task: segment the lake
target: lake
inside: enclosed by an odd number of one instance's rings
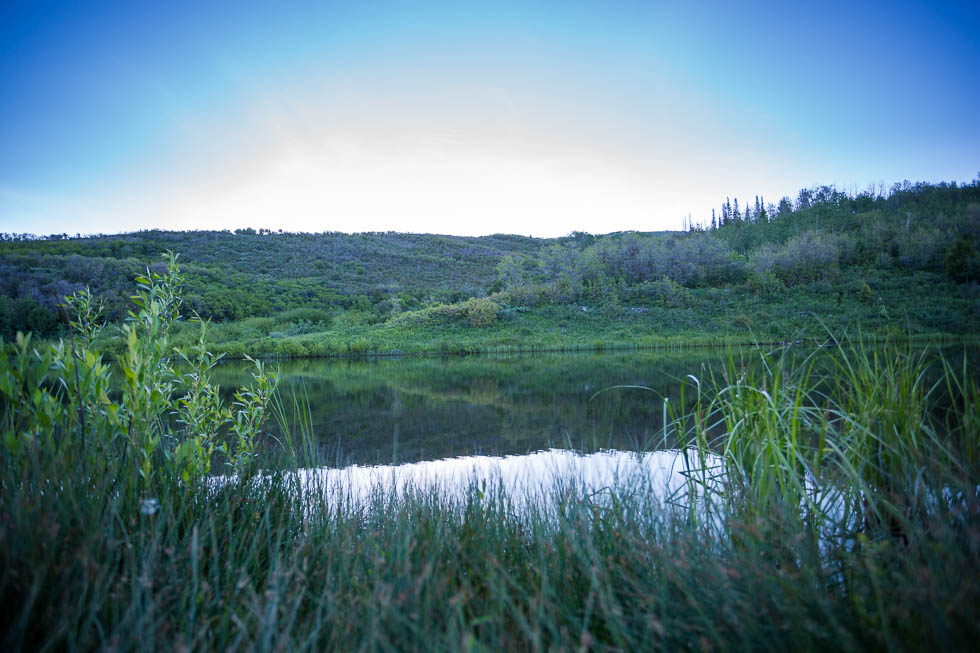
[[[288,418],[296,425],[308,405],[307,422],[315,438],[300,473],[305,486],[315,485],[323,496],[360,503],[379,489],[439,488],[442,496],[460,498],[474,483],[488,482],[516,500],[547,504],[561,485],[572,481],[591,492],[617,487],[650,488],[661,498],[684,491],[690,466],[700,467],[699,461],[679,455],[675,435],[664,431],[664,397],[672,411],[692,409],[699,381],[721,376],[727,356],[722,350],[688,350],[681,352],[636,352],[447,357],[289,360],[267,364],[281,373],[280,392]],[[212,376],[230,398],[231,389],[248,383],[254,366],[246,361],[229,361],[219,366]],[[270,424],[271,435],[282,438],[278,424]]]
[[[304,481],[359,500],[378,487],[440,486],[448,495],[471,486],[472,481],[490,480],[514,494],[529,497],[546,495],[565,479],[576,479],[595,491],[612,486],[652,484],[661,498],[682,489],[692,468],[690,458],[683,456],[669,416],[692,413],[700,385],[710,397],[712,388],[724,384],[730,356],[737,371],[760,362],[760,349],[745,348],[736,350],[689,349],[677,352],[650,351],[494,356],[292,360],[268,364],[281,372],[280,392],[289,421],[299,425],[306,407],[308,430],[314,435],[303,457]],[[212,379],[229,390],[250,381],[251,363],[230,360],[217,368]],[[949,403],[942,398],[943,385],[931,393],[939,417]],[[808,356],[813,348],[793,348],[792,358]],[[269,424],[271,436],[284,437],[276,424]],[[830,360],[818,354],[818,369]],[[722,436],[724,425],[717,425],[711,432]],[[976,348],[970,347],[970,359],[976,361]],[[718,460],[704,461],[713,469]],[[961,353],[948,349],[954,360]]]
[[[682,383],[687,407],[693,404],[698,386],[690,376],[705,380],[720,375],[727,355],[720,350],[687,350],[679,353],[659,352],[590,353],[501,356],[293,360],[267,364],[281,374],[280,391],[289,414],[293,411],[293,398],[300,404],[308,401],[316,447],[315,464],[333,466],[398,464],[476,455],[509,456],[557,448],[585,453],[603,450],[644,451],[677,446],[671,437],[664,441],[664,396],[670,399],[672,411],[680,409]],[[216,368],[212,380],[229,389],[249,382],[252,365],[246,361],[229,361]]]

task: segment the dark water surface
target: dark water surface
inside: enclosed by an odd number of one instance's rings
[[[395,464],[473,455],[511,456],[555,448],[585,452],[609,449],[632,451],[668,448],[677,444],[663,439],[664,396],[674,411],[692,407],[698,388],[691,375],[707,386],[712,375],[720,380],[728,354],[721,350],[688,350],[681,352],[582,353],[509,356],[293,360],[267,364],[281,373],[280,392],[289,414],[295,397],[301,404],[308,400],[316,446],[316,464],[334,466]],[[249,383],[252,364],[233,360],[217,367],[212,380],[228,389]],[[753,357],[751,349],[734,355]],[[613,386],[643,386],[646,390]],[[681,385],[686,406],[681,406]]]

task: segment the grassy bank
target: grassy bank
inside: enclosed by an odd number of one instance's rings
[[[380,321],[370,312],[347,311],[332,316],[323,311],[291,310],[272,317],[256,317],[210,325],[206,338],[210,350],[231,357],[296,357],[376,355],[654,349],[804,341],[827,342],[829,332],[839,337],[912,335],[917,338],[959,340],[971,334],[977,309],[976,290],[958,294],[955,285],[937,275],[921,273],[904,278],[888,278],[879,295],[861,299],[859,279],[844,289],[821,283],[765,295],[743,289],[697,289],[687,292],[682,303],[646,306],[588,304],[512,306],[505,295],[403,312]],[[198,324],[178,323],[173,326],[173,343],[186,349],[199,339]],[[122,345],[111,329],[106,329],[98,348],[114,358],[121,353]]]

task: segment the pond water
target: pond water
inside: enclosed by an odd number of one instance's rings
[[[692,498],[701,494],[699,484],[720,468],[720,460],[714,455],[702,463],[696,451],[660,450],[645,453],[609,450],[587,453],[572,450],[550,449],[526,454],[503,456],[467,456],[394,465],[331,467],[319,467],[300,470],[300,481],[304,489],[322,497],[328,504],[369,505],[376,492],[401,494],[415,490],[426,491],[437,490],[441,500],[465,501],[468,493],[475,490],[483,496],[501,492],[513,507],[550,507],[564,496],[578,497],[588,494],[592,503],[600,505],[612,496],[612,490],[620,500],[629,492],[643,499],[653,496],[662,501],[689,504]]]
[[[281,374],[280,391],[289,414],[295,397],[299,404],[308,402],[315,441],[315,464],[337,467],[402,464],[469,456],[514,456],[557,448],[582,453],[605,451],[646,451],[676,447],[677,443],[663,437],[664,397],[669,398],[672,411],[691,407],[698,387],[689,375],[705,380],[721,374],[726,355],[721,351],[689,350],[679,353],[648,352],[555,354],[499,357],[485,356],[456,357],[292,360],[269,364]],[[250,382],[251,363],[232,361],[217,367],[212,380],[229,389]]]
[[[759,363],[761,351],[748,347],[739,351],[699,350],[494,356],[295,360],[267,364],[280,372],[280,394],[293,425],[303,421],[294,410],[305,405],[311,441],[304,458],[303,482],[321,487],[331,496],[360,501],[379,488],[440,487],[445,495],[467,491],[473,482],[488,482],[518,496],[547,499],[560,484],[570,480],[595,493],[614,486],[647,487],[663,498],[683,490],[692,470],[716,468],[719,460],[693,461],[690,450],[685,457],[672,431],[664,429],[666,405],[674,415],[691,413],[701,385],[706,391],[722,383],[730,356],[738,369]],[[229,395],[232,389],[249,383],[254,366],[247,362],[229,361],[216,368],[212,377]],[[813,349],[794,349],[791,355],[807,356]],[[282,438],[276,424],[270,424],[273,437]],[[977,352],[970,349],[971,370]]]
[[[673,411],[690,409],[697,397],[697,380],[721,375],[727,355],[720,350],[688,350],[678,353],[650,352],[556,354],[505,356],[293,360],[270,364],[281,376],[279,389],[288,415],[304,403],[309,406],[309,423],[315,438],[310,466],[301,472],[304,486],[318,488],[326,498],[360,503],[380,489],[439,488],[442,496],[460,498],[477,483],[503,490],[515,501],[549,502],[564,484],[574,483],[579,490],[600,494],[612,487],[644,488],[663,498],[685,491],[688,471],[701,463],[680,454],[672,434],[664,434],[664,397]],[[212,380],[229,391],[250,381],[252,363],[231,361],[216,368]],[[271,425],[274,436],[281,437],[277,425]]]

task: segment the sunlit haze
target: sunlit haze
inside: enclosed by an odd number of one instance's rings
[[[0,232],[111,233],[151,228],[198,229],[266,228],[293,231],[404,231],[475,235],[504,232],[539,236],[680,228],[685,215],[704,221],[726,196],[775,202],[805,186],[831,183],[849,191],[905,179],[970,181],[980,171],[980,19],[973,3],[895,3],[786,8],[779,2],[702,4],[686,9],[649,3],[340,3],[268,3],[261,11],[178,2],[96,7],[74,3],[4,2],[0,10]]]

